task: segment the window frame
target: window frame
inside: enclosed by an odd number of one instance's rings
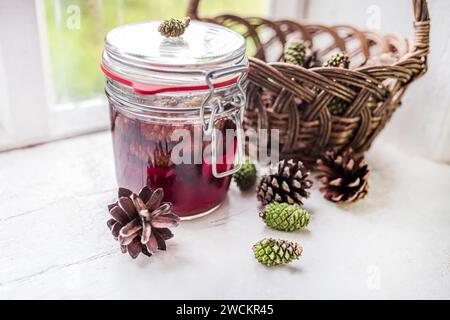
[[[37,143],[37,141],[44,139],[46,135],[48,118],[47,95],[43,65],[41,60],[42,54],[40,48],[39,30],[37,26],[37,18],[34,1],[0,1],[0,47],[2,62],[2,86],[0,99],[2,106],[2,117],[0,121],[0,150]],[[9,18],[14,15],[14,19]]]

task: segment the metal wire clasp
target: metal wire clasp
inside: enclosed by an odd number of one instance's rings
[[[221,178],[232,174],[240,170],[243,159],[242,125],[246,103],[246,95],[243,86],[248,67],[247,65],[238,65],[208,72],[205,76],[209,91],[202,103],[200,110],[200,117],[203,127],[203,133],[207,136],[211,136],[212,166],[213,175],[217,178]],[[239,91],[237,95],[233,96],[232,100],[225,102],[239,108],[237,112],[233,113],[233,118],[236,125],[237,150],[233,169],[222,172],[218,172],[217,167],[217,142],[216,131],[214,127],[217,114],[224,111],[224,103],[219,100],[214,101],[209,107],[208,105],[212,100],[215,90],[213,80],[232,74],[239,74],[236,84],[238,91]],[[205,109],[208,107],[212,110],[208,120],[205,119]]]

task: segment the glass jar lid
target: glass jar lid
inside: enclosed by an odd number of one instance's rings
[[[205,85],[205,75],[212,71],[247,64],[245,53],[245,39],[237,33],[220,25],[196,21],[192,21],[182,36],[177,38],[166,38],[157,31],[161,21],[148,21],[121,26],[109,32],[106,37],[102,63],[102,69],[108,76],[127,84],[132,85],[156,86],[183,86],[192,87]],[[232,74],[228,74],[221,79],[215,79],[219,82],[225,82],[236,77]]]

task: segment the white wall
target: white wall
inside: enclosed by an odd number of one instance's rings
[[[408,152],[443,161],[450,162],[450,17],[450,0],[429,0],[429,5],[432,25],[431,40],[431,55],[429,61],[429,71],[426,76],[410,86],[404,98],[402,107],[398,110],[389,124],[381,135],[379,140],[386,139],[394,142]],[[411,37],[413,16],[411,0],[342,0],[338,1],[328,0],[309,0],[306,9],[305,16],[312,21],[331,24],[336,23],[351,23],[360,27],[366,27],[368,19],[368,7],[375,5],[380,7],[380,28],[390,33],[395,33]]]

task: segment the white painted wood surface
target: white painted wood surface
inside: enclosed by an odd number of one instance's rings
[[[115,196],[115,181],[109,132],[52,143],[34,148],[0,154],[0,298],[65,298],[145,298],[152,299],[185,298],[437,298],[450,298],[450,166],[403,154],[393,145],[376,143],[368,156],[368,162],[372,169],[369,198],[353,205],[337,206],[325,201],[315,187],[306,206],[314,215],[307,231],[292,233],[277,232],[266,228],[257,215],[257,203],[253,193],[242,195],[233,185],[226,202],[220,210],[201,220],[183,223],[175,231],[175,238],[168,242],[168,251],[159,253],[149,259],[141,256],[135,261],[122,254],[106,226],[107,215],[106,206]],[[251,246],[256,240],[271,236],[300,241],[304,247],[304,253],[300,260],[286,267],[268,269],[258,264],[252,257]]]

